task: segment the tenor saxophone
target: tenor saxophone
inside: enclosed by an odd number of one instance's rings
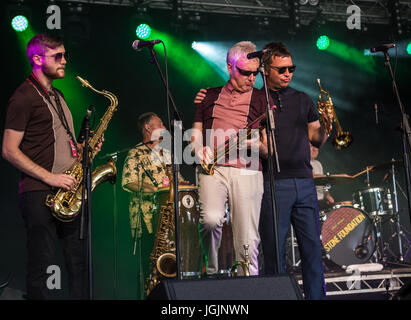
[[[175,229],[174,203],[173,199],[174,197],[172,175],[170,166],[167,166],[166,170],[170,181],[170,187],[169,197],[166,205],[162,206],[161,205],[156,232],[155,240],[152,252],[150,256],[150,262],[152,271],[146,281],[146,294],[148,295],[155,286],[164,278],[171,278],[176,276],[177,273],[175,235],[174,237]]]
[[[61,188],[54,194],[47,195],[46,202],[46,206],[50,207],[54,217],[61,221],[66,222],[73,221],[78,214],[81,207],[82,197],[82,185],[83,175],[82,162],[83,154],[80,154],[78,158],[71,168],[64,173],[74,177],[77,182],[71,190],[67,191]],[[111,103],[102,118],[92,137],[89,138],[88,143],[90,148],[89,155],[91,161],[97,155],[96,147],[100,142],[107,128],[108,124],[117,108],[118,100],[115,95],[105,90],[99,91],[92,87],[88,81],[77,76],[77,79],[81,82],[82,86],[86,87],[99,94],[103,95],[109,99]],[[106,181],[115,182],[117,170],[114,162],[110,159],[107,163],[97,168],[92,172],[91,183],[92,192],[97,186]]]

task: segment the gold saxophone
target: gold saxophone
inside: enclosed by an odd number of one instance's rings
[[[246,135],[239,137],[240,131],[230,137],[225,141],[224,146],[219,146],[214,150],[213,154],[213,158],[208,164],[201,160],[201,166],[206,174],[210,175],[214,175],[214,169],[217,164],[219,160],[228,155],[232,149],[237,148],[240,143],[245,140],[249,138],[252,133],[251,129],[252,129],[253,125],[266,118],[266,114],[265,112],[262,114],[245,127],[244,129],[247,130]],[[260,125],[258,128],[260,131],[264,129],[265,125]],[[270,107],[271,110],[277,107],[274,105]]]
[[[52,209],[53,216],[64,222],[69,222],[75,219],[81,207],[82,197],[82,185],[83,175],[82,162],[83,154],[80,154],[79,157],[69,170],[68,169],[65,173],[75,178],[77,182],[75,186],[71,190],[67,191],[61,188],[57,192],[56,194],[49,194],[46,199],[46,205]],[[115,95],[105,90],[100,91],[93,88],[88,82],[77,75],[77,79],[82,83],[82,86],[87,87],[95,92],[103,95],[109,99],[111,103],[101,120],[92,137],[90,137],[88,141],[90,149],[89,155],[91,160],[94,158],[97,152],[96,147],[100,142],[115,111],[119,101]],[[116,167],[113,161],[110,159],[107,163],[97,168],[92,172],[91,185],[91,189],[92,191],[100,184],[107,181],[114,183],[116,178]]]
[[[170,278],[175,277],[177,272],[175,239],[174,202],[174,194],[171,167],[167,166],[166,170],[170,183],[170,189],[168,201],[165,206],[161,206],[156,232],[155,240],[152,252],[150,256],[150,263],[152,271],[146,281],[146,294],[148,295],[155,286],[160,282],[162,278]]]

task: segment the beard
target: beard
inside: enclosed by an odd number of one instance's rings
[[[49,66],[45,65],[43,65],[42,72],[50,79],[60,79],[64,78],[65,74],[65,70],[64,67],[55,67],[53,68]]]

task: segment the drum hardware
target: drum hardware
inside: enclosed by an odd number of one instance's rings
[[[366,235],[368,236],[364,236],[362,242],[356,247],[354,251],[356,256],[360,259],[364,259],[369,253],[369,251],[367,245],[368,243],[371,239],[371,234]]]
[[[287,250],[287,256],[288,260],[290,257],[288,256],[291,256],[291,261],[287,260],[287,267],[290,267],[295,270],[299,267],[301,263],[301,259],[297,259],[297,252],[296,248],[298,248],[298,246],[293,226],[291,224],[290,229],[290,233],[288,238],[287,239],[287,248],[289,248],[289,250]]]
[[[342,174],[332,174],[328,173],[324,175],[314,175],[314,179],[315,185],[319,185],[326,186],[326,188],[330,189],[332,185],[338,185],[352,183],[356,182],[356,178],[366,173],[368,174],[369,171],[372,170],[372,167],[368,167],[364,170],[359,172],[354,175]]]
[[[396,231],[391,235],[391,239],[396,237],[398,242],[399,253],[396,259],[400,262],[404,261],[403,244],[403,240],[407,241],[408,245],[407,254],[410,247],[410,243],[404,234],[400,221],[397,187],[401,190],[401,187],[396,179],[395,165],[402,165],[401,161],[392,159],[390,162],[368,166],[367,169],[367,189],[360,190],[353,194],[353,202],[361,207],[361,209],[367,212],[373,221],[376,232],[377,239],[376,244],[376,249],[374,253],[374,258],[376,262],[380,261],[384,263],[394,263],[388,256],[396,257],[389,247],[389,243],[386,242],[382,233],[382,225],[388,222],[395,223]],[[392,196],[390,189],[380,187],[372,188],[370,182],[369,171],[388,171],[382,181],[387,181],[390,176],[392,181]]]
[[[389,189],[381,188],[366,188],[368,189],[363,189],[356,192],[352,195],[353,199],[353,203],[358,204],[362,210],[366,211],[370,216],[380,216],[384,215],[393,214],[393,209],[391,193]]]
[[[387,255],[392,253],[387,242],[385,242],[381,235],[382,227],[382,217],[389,216],[389,221],[396,224],[396,231],[391,236],[390,238],[397,237],[399,251],[398,260],[400,262],[404,261],[403,244],[403,238],[407,241],[409,239],[403,237],[404,234],[401,226],[398,202],[398,196],[397,187],[402,191],[401,187],[396,178],[396,171],[395,169],[396,165],[403,165],[402,161],[392,159],[391,161],[380,164],[369,166],[370,171],[388,171],[382,181],[388,181],[388,179],[391,175],[393,193],[391,194],[390,189],[387,188],[386,192],[384,188],[371,188],[371,194],[373,193],[375,198],[374,203],[375,210],[368,209],[372,215],[372,216],[375,221],[375,226],[380,237],[379,241],[377,241],[377,251],[380,255],[375,257],[386,262],[389,262]],[[367,182],[369,186],[369,178]],[[377,201],[377,195],[379,198]],[[408,245],[407,254],[409,247]]]

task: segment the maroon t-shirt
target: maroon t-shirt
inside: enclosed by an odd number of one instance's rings
[[[206,96],[202,102],[196,105],[196,112],[194,118],[194,122],[201,122],[203,130],[203,145],[208,145],[212,139],[212,148],[216,147],[214,131],[220,128],[227,133],[231,128],[234,133],[248,126],[257,118],[266,112],[267,103],[264,91],[256,89],[255,88],[251,91],[244,93],[235,92],[232,87],[231,83],[227,83],[227,86],[208,89]],[[228,158],[224,165],[229,165],[237,167],[245,167],[241,165],[239,160],[236,164],[228,164]],[[252,127],[254,129],[259,127],[260,122],[256,122]],[[261,159],[259,159],[259,170],[262,170]],[[272,105],[272,101],[270,96],[270,105]],[[211,132],[213,132],[213,137],[210,137]]]
[[[76,159],[72,153],[70,143],[71,138],[64,127],[58,115],[54,99],[50,99],[51,104],[46,98],[42,96],[37,88],[29,81],[25,81],[16,90],[8,102],[6,116],[5,129],[12,129],[18,131],[24,131],[24,135],[19,147],[22,152],[35,163],[49,171],[55,173],[63,173],[70,168]],[[19,182],[19,193],[38,190],[50,190],[51,186],[47,185],[41,181],[22,172]],[[74,133],[72,117],[69,109],[62,95],[58,93],[62,108],[68,124],[72,133]]]

